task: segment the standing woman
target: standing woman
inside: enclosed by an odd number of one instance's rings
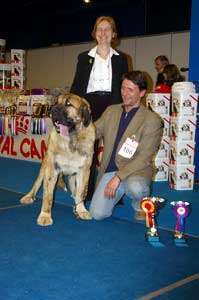
[[[113,48],[117,40],[117,32],[115,22],[111,16],[100,16],[96,21],[92,32],[92,36],[95,40],[96,46],[89,51],[79,54],[75,76],[70,91],[78,95],[87,99],[91,106],[93,121],[99,118],[108,105],[121,102],[121,95],[120,91],[122,75],[128,71],[127,56]]]
[[[120,92],[122,75],[128,71],[128,64],[126,55],[114,49],[117,39],[117,31],[114,19],[109,16],[99,16],[96,21],[92,32],[92,36],[95,40],[96,46],[89,51],[79,54],[75,76],[70,91],[86,99],[90,104],[93,122],[97,120],[109,105],[119,103],[122,101]],[[96,142],[95,146],[93,162],[90,179],[88,197],[91,197],[94,189],[94,182],[93,182],[97,156],[98,142]]]

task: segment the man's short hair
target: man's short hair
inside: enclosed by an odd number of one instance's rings
[[[169,64],[169,59],[164,55],[160,55],[156,57],[154,61],[156,62],[158,59],[162,64],[166,65]]]
[[[122,77],[122,81],[126,79],[132,82],[136,85],[138,86],[140,91],[145,90],[147,90],[147,80],[146,76],[143,72],[136,70],[138,71],[134,70],[136,71],[131,71],[127,73],[125,73]]]

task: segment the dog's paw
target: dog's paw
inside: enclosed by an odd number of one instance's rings
[[[82,202],[80,203],[73,208],[73,211],[77,218],[85,220],[89,220],[93,218],[92,217],[89,211],[87,210],[86,209],[83,203]]]
[[[28,194],[26,195],[20,199],[20,203],[23,204],[30,204],[34,202],[35,198],[32,197]]]
[[[84,211],[86,212],[78,212],[78,215],[80,219],[89,220],[93,219],[92,218],[92,217],[89,211]]]
[[[50,214],[49,213],[41,212],[37,220],[37,224],[43,226],[48,226],[53,224],[53,221]]]

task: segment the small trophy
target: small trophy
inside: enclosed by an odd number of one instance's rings
[[[146,233],[146,237],[147,241],[154,242],[159,242],[159,236],[158,232],[157,223],[156,219],[158,210],[163,207],[162,206],[162,204],[166,201],[162,198],[152,197],[151,198],[147,197],[145,198],[143,198],[140,204],[140,206],[143,211],[146,215],[146,227],[149,228],[147,232]]]
[[[175,243],[186,243],[185,234],[185,219],[189,214],[189,207],[190,203],[188,202],[178,201],[174,201],[170,203],[173,206],[174,212],[177,218],[177,221],[174,234],[174,239]]]

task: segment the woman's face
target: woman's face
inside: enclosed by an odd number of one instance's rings
[[[96,31],[96,39],[98,44],[101,45],[110,45],[113,37],[114,37],[114,34],[111,25],[108,21],[104,20],[102,22],[98,24]]]

